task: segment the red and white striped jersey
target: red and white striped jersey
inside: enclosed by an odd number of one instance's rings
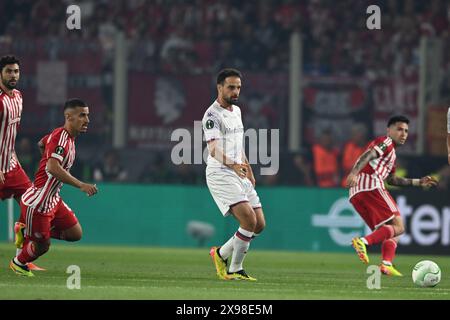
[[[4,173],[11,171],[19,165],[19,163],[15,155],[15,140],[20,123],[23,104],[22,96],[19,90],[13,89],[13,98],[1,90],[0,91],[0,171]]]
[[[50,134],[41,139],[45,147],[33,185],[22,195],[22,200],[25,205],[35,208],[38,212],[45,213],[49,212],[57,205],[60,200],[60,190],[63,184],[49,173],[46,168],[48,160],[51,158],[57,159],[65,171],[69,171],[74,162],[75,156],[75,140],[63,126],[56,129]]]
[[[395,173],[395,161],[396,159],[395,144],[392,139],[386,136],[382,136],[375,139],[369,144],[366,150],[373,149],[377,152],[378,156],[377,158],[370,161],[360,172],[357,177],[357,185],[350,188],[349,192],[350,198],[359,192],[377,189],[385,189],[384,181],[391,173]]]

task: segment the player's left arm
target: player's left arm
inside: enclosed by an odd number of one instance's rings
[[[39,149],[40,155],[42,156],[44,152],[45,148],[45,146],[43,140],[41,139],[37,144],[37,145]]]
[[[45,147],[47,143],[50,136],[51,135],[47,135],[45,136],[38,141],[37,145],[41,156],[42,156],[45,150]]]
[[[244,164],[246,164],[247,171],[246,172],[246,177],[250,180],[254,187],[256,186],[256,181],[250,164],[246,156],[245,151],[244,149],[242,152],[242,160]]]
[[[387,183],[394,186],[412,186],[429,187],[433,187],[437,185],[438,183],[436,179],[430,176],[425,176],[419,179],[404,178],[402,177],[397,176],[393,173],[391,173],[386,180]]]

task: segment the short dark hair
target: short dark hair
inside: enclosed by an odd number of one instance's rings
[[[387,127],[389,127],[394,124],[398,122],[400,122],[404,123],[409,124],[410,120],[405,116],[401,115],[395,115],[390,118],[387,124]]]
[[[79,107],[87,107],[86,103],[82,100],[77,98],[73,98],[66,101],[64,105],[64,111],[66,111],[68,109],[73,109]]]
[[[20,65],[20,61],[15,56],[11,55],[5,55],[0,58],[0,72],[4,70],[2,69],[7,65],[12,64],[16,64]]]
[[[242,78],[242,75],[240,71],[236,69],[230,68],[226,68],[222,70],[221,70],[218,75],[217,78],[217,84],[223,84],[226,78],[229,77],[235,77]]]

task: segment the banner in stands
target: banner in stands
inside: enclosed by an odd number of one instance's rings
[[[90,119],[89,134],[104,133],[107,120],[108,106],[112,106],[112,82],[111,71],[106,70],[102,64],[105,60],[99,43],[94,41],[71,41],[59,38],[55,39],[43,38],[36,40],[15,40],[10,43],[0,41],[0,51],[5,52],[13,52],[20,59],[21,77],[17,87],[22,93],[24,101],[20,132],[21,135],[44,135],[57,126],[61,126],[64,122],[62,107],[66,99],[75,97],[83,99],[90,107]]]
[[[417,190],[412,189],[405,192],[391,192],[396,200],[404,221],[406,232],[400,237],[398,251],[402,252],[420,254],[450,254],[450,212],[449,191],[444,191],[440,192]]]
[[[361,79],[354,78],[324,77],[315,77],[313,78],[307,78],[303,88],[304,96],[303,121],[304,132],[303,130],[305,142],[311,145],[316,141],[324,130],[331,130],[338,146],[343,145],[346,140],[351,136],[351,130],[353,122],[363,122],[369,129],[369,136],[371,131],[370,108],[370,100],[366,91],[366,82]]]
[[[175,75],[157,76],[147,73],[134,73],[130,75],[128,106],[128,145],[144,147],[169,147],[171,134],[175,129],[184,128],[192,131],[194,121],[201,121],[206,110],[213,102],[217,95],[217,91],[215,83],[215,78],[210,75]],[[258,129],[279,128],[279,122],[285,109],[286,103],[287,85],[286,76],[282,75],[269,76],[257,74],[245,74],[242,80],[242,89],[238,105],[243,109],[242,115],[245,127]]]
[[[129,145],[134,146],[152,147],[159,146],[163,147],[169,145],[171,134],[176,128],[193,128],[194,120],[201,121],[204,112],[212,102],[211,94],[213,81],[210,76],[155,76],[148,73],[136,73],[130,75],[130,78],[128,90],[129,94],[128,107],[128,141]]]

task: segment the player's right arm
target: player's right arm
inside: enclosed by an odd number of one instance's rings
[[[366,151],[358,158],[353,167],[350,173],[347,178],[346,182],[346,186],[348,187],[352,187],[357,185],[357,177],[360,171],[371,161],[379,157],[379,156],[378,152],[373,148],[371,148]]]
[[[53,158],[49,158],[47,164],[47,169],[50,174],[58,180],[66,184],[69,184],[79,189],[83,192],[87,193],[88,196],[91,196],[97,193],[97,188],[95,184],[88,184],[81,181],[74,177],[67,171],[63,168],[57,159]]]
[[[226,156],[221,148],[217,146],[217,141],[218,140],[214,139],[207,142],[208,144],[208,149],[211,156],[226,166],[231,169],[241,178],[245,178],[247,174],[248,166],[246,163],[240,164],[236,163],[230,159]]]
[[[71,175],[68,171],[64,170],[58,160],[54,158],[49,158],[47,164],[47,169],[50,174],[58,180],[66,184],[69,184],[75,187],[80,189],[82,192],[87,193],[88,196],[92,196],[98,192],[96,185],[89,184],[82,182],[76,178]]]
[[[49,139],[51,135],[49,134],[46,135],[38,141],[37,145],[39,149],[39,151],[41,155],[42,156],[45,151],[45,147],[49,141]]]

